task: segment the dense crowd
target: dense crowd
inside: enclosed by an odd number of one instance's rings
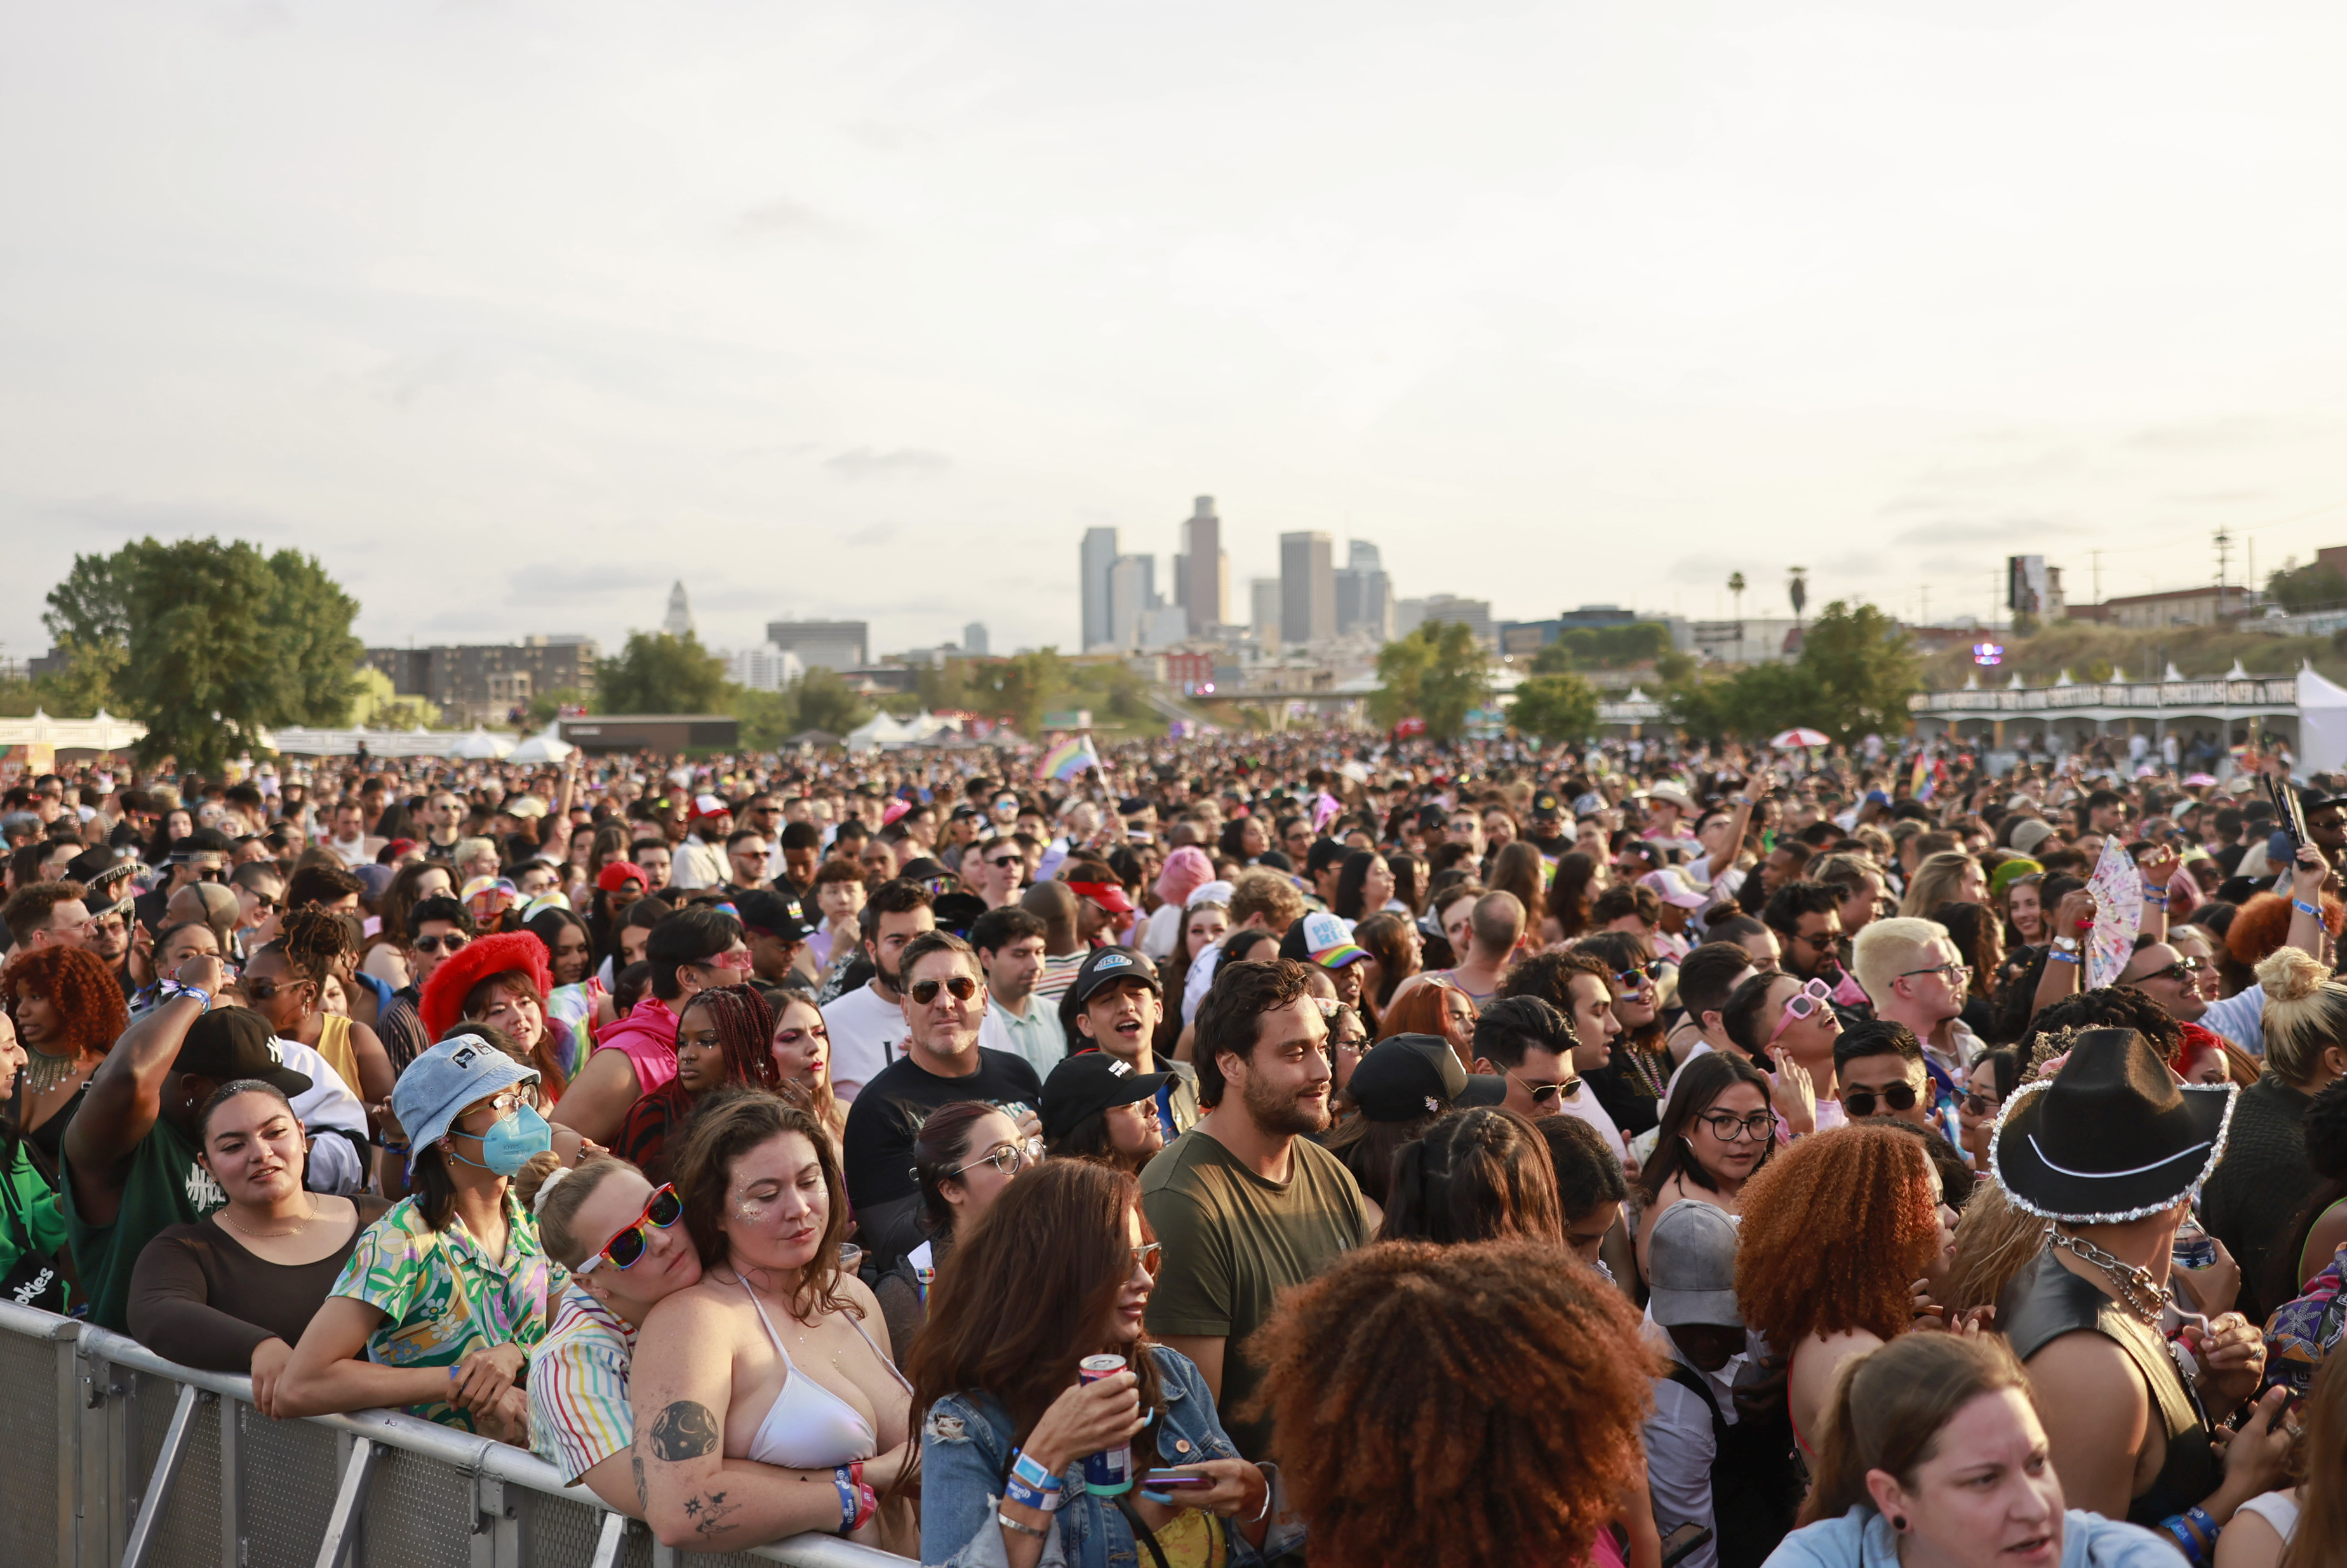
[[[2347,783],[2250,759],[2228,784],[2100,748],[1990,776],[1963,750],[1750,753],[1642,742],[1572,751],[1327,736],[1134,743],[1062,779],[983,747],[880,755],[460,764],[286,760],[225,781],[80,767],[6,789],[0,1288],[19,1304],[84,1316],[186,1365],[250,1374],[258,1409],[280,1419],[384,1406],[528,1448],[673,1545],[711,1552],[825,1531],[943,1564],[2295,1564],[2347,1561],[2347,985],[2335,977]]]

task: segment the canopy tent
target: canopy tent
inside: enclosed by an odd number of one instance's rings
[[[561,738],[551,725],[548,729],[523,741],[504,759],[512,762],[530,764],[557,763],[566,760],[576,748],[572,744]]]
[[[851,753],[934,743],[942,736],[956,733],[958,728],[953,722],[925,712],[906,720],[897,719],[883,712],[848,734],[845,741]]]
[[[2297,766],[2300,772],[2335,771],[2347,765],[2347,690],[2317,674],[2310,666],[2302,667],[2296,677],[2300,723],[2300,740]]]
[[[513,749],[512,742],[477,728],[470,731],[436,731],[424,728],[373,730],[362,726],[346,728],[285,727],[260,736],[264,744],[282,754],[305,756],[352,756],[363,748],[372,756],[386,758],[436,757],[461,759],[500,759]]]

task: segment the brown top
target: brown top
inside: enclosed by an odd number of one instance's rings
[[[129,1286],[128,1318],[131,1336],[159,1354],[187,1366],[220,1371],[249,1372],[253,1350],[270,1338],[295,1345],[355,1248],[358,1237],[392,1206],[380,1196],[354,1195],[358,1219],[350,1237],[337,1250],[312,1263],[290,1266],[270,1262],[251,1253],[218,1223],[218,1210],[193,1223],[175,1224],[159,1232],[139,1255]]]

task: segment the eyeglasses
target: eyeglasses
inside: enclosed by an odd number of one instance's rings
[[[1963,1096],[1966,1110],[1974,1116],[1985,1116],[2000,1109],[2003,1102],[2001,1097],[1968,1090]]]
[[[413,940],[412,946],[415,951],[429,954],[445,952],[453,954],[468,944],[471,938],[461,933],[450,932],[444,935],[421,936]]]
[[[263,1003],[272,1001],[281,993],[310,983],[304,980],[282,982],[247,979],[243,987],[246,997],[251,1001]]]
[[[1771,1136],[1773,1129],[1773,1114],[1765,1110],[1739,1116],[1728,1112],[1701,1112],[1697,1118],[1707,1125],[1716,1138],[1724,1143],[1733,1143],[1746,1139],[1763,1143]]]
[[[1006,869],[1015,866],[1024,869],[1024,856],[1019,852],[986,858],[986,864],[998,869]]]
[[[1841,933],[1837,931],[1812,935],[1794,932],[1791,939],[1819,952],[1829,951],[1838,945]]]
[[[1901,972],[1893,978],[1906,978],[1927,974],[1943,976],[1952,984],[1962,984],[1969,979],[1972,972],[1969,965],[1960,962],[1951,962],[1929,968]]]
[[[1522,1087],[1535,1105],[1553,1100],[1560,1102],[1576,1097],[1582,1085],[1582,1079],[1576,1075],[1559,1082],[1535,1083],[1525,1080],[1512,1070],[1503,1069],[1507,1076]]]
[[[2165,979],[2181,983],[2192,981],[2203,967],[2199,960],[2188,957],[2180,959],[2175,962],[2137,977],[2135,981],[2121,983],[2137,984],[2145,981]]]
[[[948,873],[919,879],[915,884],[935,897],[942,897],[958,891],[960,885],[959,879]]]
[[[1658,982],[1665,972],[1665,965],[1659,958],[1628,970],[1613,972],[1616,983],[1628,989],[1638,989],[1641,981]]]
[[[1348,1050],[1358,1054],[1366,1052],[1371,1044],[1366,1034],[1356,1036],[1330,1037],[1328,1044],[1331,1054],[1337,1050]]]
[[[1770,1036],[1769,1044],[1773,1044],[1794,1022],[1809,1018],[1830,1003],[1831,989],[1821,980],[1813,979],[1786,1002],[1777,1027]]]
[[[649,1246],[649,1228],[668,1229],[682,1217],[682,1202],[671,1185],[663,1185],[653,1192],[640,1217],[618,1232],[594,1255],[572,1270],[574,1277],[589,1274],[607,1260],[620,1271],[630,1268],[643,1257]]]
[[[1004,1176],[1013,1176],[1030,1162],[1030,1156],[1020,1145],[1003,1142],[979,1157],[946,1174],[957,1176],[982,1164],[990,1164]]]
[[[527,1101],[519,1092],[510,1090],[497,1094],[484,1104],[486,1108],[492,1113],[492,1125],[516,1112]],[[468,1136],[480,1137],[483,1134],[476,1134],[461,1126],[462,1116],[451,1130]],[[484,1106],[476,1105],[463,1115],[469,1115]]]
[[[1902,1082],[1886,1085],[1879,1096],[1891,1111],[1899,1112],[1911,1109],[1917,1104],[1917,1092],[1911,1084]],[[1841,1095],[1842,1104],[1850,1115],[1862,1119],[1874,1114],[1878,1096],[1876,1091],[1858,1090]]]
[[[694,966],[732,971],[747,971],[752,968],[752,955],[745,950],[723,952],[702,961],[698,961]]]
[[[1162,1266],[1162,1243],[1152,1242],[1131,1249],[1131,1255],[1133,1264],[1153,1278],[1157,1276]]]
[[[917,1005],[928,1006],[936,1001],[941,989],[947,992],[958,1002],[968,1002],[975,996],[979,988],[978,981],[966,974],[955,974],[943,980],[927,979],[914,983],[909,989],[909,995]]]

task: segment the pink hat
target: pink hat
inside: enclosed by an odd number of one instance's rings
[[[1155,882],[1154,891],[1161,902],[1184,907],[1192,893],[1214,879],[1213,861],[1201,848],[1185,844],[1170,851]]]

